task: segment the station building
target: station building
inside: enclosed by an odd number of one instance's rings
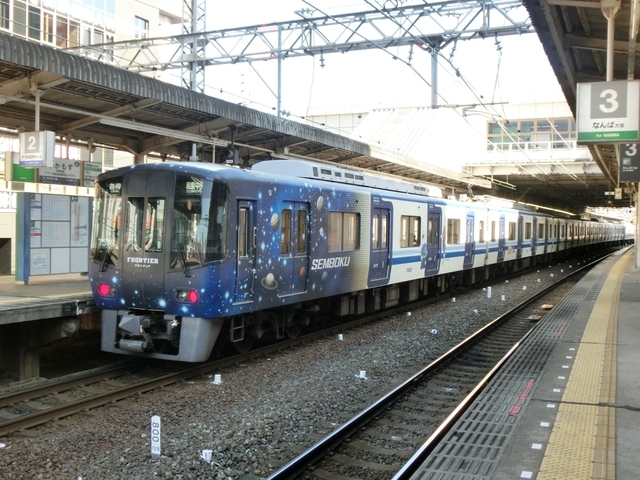
[[[114,65],[129,60],[86,50],[80,47],[119,41],[166,35],[182,22],[182,2],[94,0],[0,0],[0,33],[22,37],[34,42],[92,57]],[[38,194],[67,195],[93,197],[93,179],[103,170],[133,163],[132,154],[101,147],[91,147],[60,136],[56,140],[54,157],[60,160],[51,168],[24,168],[19,165],[19,129],[0,128],[0,275],[10,275],[16,272],[16,192],[27,192]]]

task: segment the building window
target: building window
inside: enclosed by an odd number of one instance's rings
[[[25,2],[15,0],[13,7],[13,32],[18,35],[22,36],[26,36],[26,32],[27,16],[26,6]]]
[[[104,35],[102,31],[95,29],[94,28],[93,39],[93,43],[94,45],[98,45],[104,43]]]
[[[149,24],[148,20],[142,18],[135,15],[134,20],[134,37],[142,39],[147,38],[149,33]]]
[[[68,29],[67,19],[59,15],[57,16],[56,23],[56,46],[60,48],[66,48],[68,45],[68,34],[67,27]]]
[[[41,30],[41,13],[40,8],[34,7],[30,5],[28,13],[28,20],[29,24],[28,35],[30,39],[40,40]]]
[[[54,42],[54,21],[53,14],[44,12],[43,33],[43,41],[53,44]]]
[[[68,38],[69,42],[68,46],[71,47],[77,46],[81,44],[80,37],[80,24],[77,22],[69,20],[69,34]]]
[[[10,29],[10,4],[9,0],[0,0],[0,28],[6,29]]]
[[[507,122],[487,122],[487,150],[491,151],[498,150],[541,150],[573,148],[577,137],[576,127],[574,118],[558,118],[554,119],[533,119],[511,120]]]

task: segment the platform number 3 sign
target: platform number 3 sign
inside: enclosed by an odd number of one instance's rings
[[[638,81],[617,81],[613,82],[602,82],[586,84],[578,84],[577,135],[578,143],[623,143],[640,140],[639,133],[639,99],[640,85]]]

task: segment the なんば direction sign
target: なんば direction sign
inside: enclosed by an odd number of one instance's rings
[[[611,81],[613,82],[578,83],[577,112],[576,116],[578,136],[577,140],[579,144],[594,144],[627,143],[640,139],[640,108],[639,104],[640,94],[640,81]]]

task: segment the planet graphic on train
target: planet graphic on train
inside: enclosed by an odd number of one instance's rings
[[[279,216],[277,213],[273,213],[270,220],[271,227],[273,231],[277,231],[279,227]]]
[[[322,213],[324,209],[324,199],[321,195],[317,200],[317,205],[316,203],[317,211],[320,213]]]
[[[302,266],[300,270],[300,276],[302,277],[306,277],[307,271],[307,270],[306,266]]]
[[[261,283],[264,288],[271,290],[275,289],[278,287],[278,283],[273,274],[269,273],[268,275],[261,280]]]

